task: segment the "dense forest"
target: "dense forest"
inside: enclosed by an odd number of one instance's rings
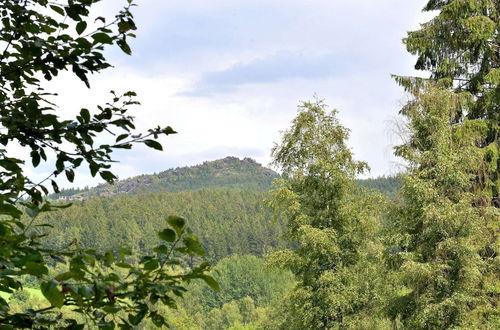
[[[402,40],[409,53],[417,57],[414,69],[426,72],[426,78],[393,75],[394,80],[405,90],[407,101],[399,111],[400,140],[393,150],[406,166],[397,176],[362,179],[369,176],[370,164],[356,157],[348,144],[351,130],[340,122],[339,110],[332,109],[319,97],[299,103],[296,115],[271,149],[271,171],[250,158],[228,157],[194,166],[177,168],[121,180],[113,168],[116,152],[142,145],[161,152],[164,146],[157,140],[177,133],[170,125],[138,131],[129,109],[139,105],[135,92],[111,93],[111,100],[91,111],[83,107],[73,119],[63,119],[45,84],[66,69],[90,89],[89,76],[112,66],[105,57],[107,47],[114,46],[131,56],[128,40],[135,37],[134,2],[130,0],[110,20],[98,15],[89,29],[94,0],[50,0],[0,1],[0,43],[3,49],[0,59],[0,329],[59,329],[262,329],[266,330],[341,329],[500,329],[500,241],[500,2],[495,0],[428,0],[424,10],[434,16]],[[55,177],[73,182],[82,165],[106,182],[96,187],[59,189]],[[41,164],[51,169],[42,181],[33,180],[27,162],[42,173]]]
[[[262,256],[272,248],[281,244],[282,226],[278,221],[274,221],[271,212],[264,206],[265,193],[258,191],[244,190],[200,189],[200,190],[172,193],[164,192],[92,198],[74,202],[73,207],[46,215],[39,221],[53,226],[55,235],[51,235],[46,239],[49,244],[61,247],[74,240],[86,248],[111,248],[119,246],[130,245],[133,241],[133,247],[143,251],[151,250],[160,241],[155,233],[164,227],[166,216],[175,215],[189,219],[189,226],[200,238],[210,259],[217,260],[232,254],[251,254]]]
[[[68,243],[90,249],[109,249],[126,246],[131,247],[137,256],[150,252],[162,240],[155,234],[164,227],[166,218],[170,215],[176,215],[188,219],[190,229],[198,235],[206,252],[206,258],[215,265],[213,276],[223,289],[218,293],[205,284],[195,283],[190,286],[177,311],[163,311],[170,317],[172,326],[182,329],[221,329],[240,326],[260,327],[270,321],[271,305],[276,303],[294,284],[292,273],[267,265],[263,258],[271,252],[289,245],[285,238],[286,226],[283,218],[274,216],[268,205],[273,182],[279,175],[248,158],[241,160],[235,157],[228,157],[219,160],[206,162],[201,165],[164,171],[161,179],[169,184],[164,188],[146,183],[159,175],[146,175],[116,183],[117,188],[134,183],[134,189],[127,192],[117,189],[114,195],[104,193],[103,186],[82,190],[63,190],[61,194],[52,196],[59,204],[71,201],[73,205],[69,208],[44,214],[37,222],[50,225],[50,231],[42,227],[35,232],[39,235],[48,234],[45,241],[48,247],[65,248]],[[358,193],[362,196],[364,187],[381,193],[379,199],[394,198],[401,182],[395,177],[382,177],[375,179],[356,180],[360,187]],[[28,282],[25,295],[35,304],[37,282]]]

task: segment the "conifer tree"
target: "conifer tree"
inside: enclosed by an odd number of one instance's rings
[[[500,161],[498,157],[499,150],[500,122],[500,2],[496,0],[430,0],[423,11],[437,11],[437,15],[418,30],[410,32],[404,41],[409,52],[418,56],[415,68],[431,72],[431,81],[438,81],[449,89],[458,92],[472,95],[471,101],[450,119],[458,125],[468,119],[484,120],[487,131],[481,141],[477,141],[476,147],[483,149],[484,162],[492,164],[476,173],[474,189],[476,194],[481,194],[483,201],[500,207]],[[420,88],[426,80],[404,77],[396,77],[397,81],[410,91]]]
[[[393,238],[396,247],[400,249],[398,253],[392,256],[398,265],[397,269],[401,272],[404,289],[394,302],[392,309],[393,317],[399,317],[407,327],[414,329],[481,328],[493,328],[500,320],[497,308],[499,295],[498,291],[499,273],[498,255],[499,209],[487,203],[479,204],[478,195],[471,190],[475,176],[484,167],[493,165],[484,163],[482,150],[476,147],[478,141],[483,141],[488,131],[487,123],[482,120],[467,120],[457,125],[452,119],[468,105],[471,99],[462,94],[457,94],[442,88],[427,86],[421,93],[416,93],[413,100],[404,112],[410,132],[408,141],[397,148],[397,153],[409,163],[409,172],[404,176],[400,204],[392,211],[392,218],[397,234]]]
[[[499,200],[499,112],[500,89],[499,24],[500,2],[492,0],[430,0],[424,10],[429,11],[437,10],[437,15],[418,30],[409,33],[405,41],[409,52],[418,56],[416,69],[431,71],[430,79],[395,77],[413,96],[401,112],[407,123],[406,140],[396,148],[396,154],[408,161],[408,173],[404,176],[401,200],[391,214],[397,234],[392,237],[394,244],[390,258],[402,273],[403,289],[390,309],[394,317],[399,317],[406,327],[418,329],[477,328],[494,328],[500,324],[497,308],[499,297],[498,286],[500,269],[498,264]]]

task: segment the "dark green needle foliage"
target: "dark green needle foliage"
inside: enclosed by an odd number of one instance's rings
[[[434,0],[429,2],[424,10],[436,10],[436,16],[417,31],[410,32],[405,40],[408,50],[419,57],[415,68],[432,72],[430,79],[395,77],[411,94],[412,98],[401,112],[406,123],[405,142],[396,148],[396,153],[408,162],[408,173],[404,175],[401,198],[392,212],[394,230],[389,258],[397,271],[401,272],[402,290],[389,309],[407,328],[424,329],[492,329],[500,327],[500,318],[498,313],[500,273],[498,254],[500,170],[499,146],[500,56],[499,48],[500,14],[500,2],[493,0]]]
[[[483,149],[484,162],[490,165],[475,177],[476,187],[481,189],[485,199],[500,208],[500,181],[499,158],[500,114],[500,2],[496,0],[430,0],[424,10],[437,11],[437,15],[418,30],[410,32],[404,41],[409,52],[418,56],[415,69],[430,71],[432,81],[438,81],[447,88],[457,93],[464,93],[471,96],[471,103],[456,112],[450,120],[457,124],[463,123],[466,119],[483,121],[487,131],[482,135],[482,139],[476,143],[477,147]],[[418,89],[429,80],[405,77],[395,77],[409,92]]]
[[[400,251],[389,256],[400,273],[403,287],[391,308],[394,317],[399,317],[407,327],[418,329],[442,329],[462,327],[466,329],[493,328],[500,321],[497,306],[499,297],[498,288],[500,270],[498,262],[498,239],[500,212],[475,187],[475,176],[489,166],[484,161],[483,149],[477,147],[477,143],[483,140],[488,131],[488,127],[484,120],[467,120],[458,125],[453,122],[453,117],[471,102],[469,98],[438,87],[428,87],[416,95],[410,106],[405,109],[404,116],[408,119],[409,141],[397,148],[397,153],[409,162],[409,172],[402,177],[404,183],[401,192],[401,199],[391,213],[394,227],[392,251]]]

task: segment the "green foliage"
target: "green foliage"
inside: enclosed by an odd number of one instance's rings
[[[390,198],[395,198],[400,190],[402,184],[399,176],[381,176],[374,178],[360,179],[356,180],[357,184],[363,187],[376,190],[380,192],[386,196]]]
[[[270,328],[281,329],[319,329],[345,327],[360,313],[368,311],[377,301],[377,283],[378,265],[382,249],[376,238],[379,227],[379,211],[376,206],[383,204],[383,199],[377,195],[361,194],[355,183],[355,176],[368,168],[365,163],[355,161],[345,142],[348,137],[348,130],[339,124],[334,111],[329,112],[322,101],[302,104],[291,128],[284,132],[281,143],[273,148],[274,163],[283,170],[283,179],[278,180],[269,203],[279,216],[286,219],[289,239],[293,242],[294,248],[273,253],[269,256],[270,263],[289,270],[296,275],[297,285],[276,310]]]
[[[478,171],[475,181],[488,196],[490,202],[500,208],[500,190],[499,183],[500,175],[498,158],[491,157],[491,150],[497,150],[492,153],[498,155],[500,128],[500,60],[499,50],[500,20],[500,3],[495,0],[430,0],[424,10],[437,10],[436,17],[421,26],[419,30],[410,32],[404,41],[409,52],[418,56],[415,69],[431,71],[431,81],[438,81],[441,85],[458,93],[464,93],[470,96],[470,100],[454,113],[450,120],[459,125],[467,119],[481,121],[486,131],[481,141],[477,141],[477,148],[485,148],[483,162],[489,162],[493,167]],[[413,93],[419,93],[426,84],[426,80],[398,76],[397,81]]]
[[[49,194],[48,182],[55,193],[60,192],[54,178],[63,174],[69,182],[73,182],[76,169],[86,163],[92,176],[98,175],[109,184],[116,180],[116,175],[111,171],[112,153],[118,149],[130,149],[134,144],[143,143],[155,149],[161,149],[161,145],[155,140],[162,136],[176,133],[171,127],[150,129],[145,133],[136,132],[133,119],[128,112],[130,107],[138,104],[135,92],[117,93],[111,91],[112,100],[95,111],[81,109],[75,119],[62,119],[54,102],[57,95],[44,89],[45,82],[54,78],[62,71],[70,71],[89,88],[89,74],[98,73],[111,66],[103,55],[106,45],[115,45],[128,55],[131,51],[127,41],[136,29],[130,9],[134,6],[131,0],[110,20],[100,16],[92,23],[90,11],[97,1],[87,0],[72,0],[53,2],[45,0],[0,1],[0,42],[4,51],[0,54],[0,142],[0,214],[0,291],[10,294],[14,302],[20,301],[21,280],[29,275],[35,278],[45,299],[43,306],[17,311],[10,301],[0,298],[0,327],[4,329],[17,328],[63,328],[80,329],[90,322],[95,327],[111,329],[118,325],[126,330],[138,324],[145,318],[150,318],[158,327],[168,323],[155,312],[156,305],[176,306],[173,296],[181,296],[185,290],[183,285],[194,279],[203,279],[214,287],[214,280],[206,272],[210,269],[207,263],[194,263],[173,273],[172,265],[180,264],[173,252],[190,256],[203,254],[200,244],[179,220],[168,221],[175,231],[174,241],[157,246],[155,255],[143,256],[136,262],[130,262],[133,253],[123,248],[112,251],[100,251],[69,246],[57,249],[48,247],[43,241],[43,235],[34,234],[34,228],[47,225],[38,223],[40,214],[68,207],[68,205],[50,203],[43,197]],[[29,152],[32,166],[36,168],[44,161],[54,171],[40,183],[32,182],[25,172],[25,160],[18,159],[12,148],[23,148]],[[49,273],[49,266],[58,263],[67,264],[66,271],[55,276]],[[112,143],[99,144],[108,135],[117,136]],[[118,272],[118,267],[127,269],[125,274]],[[95,28],[87,30],[89,21]]]
[[[256,256],[248,255],[235,255],[223,259],[217,263],[212,272],[214,277],[220,285],[222,290],[218,292],[211,290],[200,283],[195,283],[190,290],[189,296],[197,295],[199,300],[198,303],[207,311],[216,308],[220,308],[227,303],[249,297],[259,306],[266,306],[276,299],[289,287],[292,282],[292,278],[290,273],[267,268],[262,260]]]
[[[53,102],[56,95],[44,90],[40,77],[50,80],[62,70],[70,70],[89,87],[88,73],[97,73],[111,66],[102,55],[106,44],[117,44],[123,48],[135,27],[130,9],[133,4],[129,3],[111,22],[105,23],[84,35],[74,36],[72,24],[84,22],[88,17],[92,1],[69,1],[65,4],[50,4],[46,1],[3,1],[0,10],[2,28],[0,38],[6,45],[0,57],[0,81],[1,125],[5,128],[0,135],[0,143],[7,149],[14,141],[30,150],[31,163],[35,168],[53,156],[57,159],[52,177],[65,173],[68,180],[73,181],[75,168],[87,163],[92,176],[99,175],[108,182],[112,182],[117,178],[109,171],[113,149],[129,148],[135,143],[145,143],[150,138],[175,133],[169,128],[154,128],[145,135],[134,132],[133,118],[128,113],[129,107],[137,104],[134,92],[119,94],[112,91],[112,101],[103,106],[98,106],[95,114],[84,108],[74,120],[63,120],[53,112],[58,109]],[[20,168],[24,161],[11,156],[6,149],[0,149],[0,166],[6,170],[0,173],[1,191],[12,191],[12,194],[4,194],[0,204],[0,214],[17,217],[21,215],[15,205],[20,196],[27,196],[38,203],[42,203],[42,195],[48,193],[48,188],[41,183],[32,183]],[[109,144],[94,145],[100,136],[110,132],[121,137],[120,141]],[[51,184],[55,192],[59,190],[56,183],[52,179]]]
[[[466,90],[474,94],[497,91],[498,84],[490,85],[485,84],[485,78],[491,70],[500,68],[500,59],[498,55],[499,39],[498,41],[500,13],[500,4],[494,0],[450,0],[442,1],[430,0],[424,10],[429,11],[438,11],[437,16],[430,21],[423,24],[419,30],[409,32],[407,37],[404,41],[409,52],[418,56],[415,68],[419,70],[431,71],[433,79],[441,79],[460,80],[458,87],[461,90]],[[498,117],[494,109],[478,108],[470,114],[475,118],[482,117],[487,114]],[[484,94],[485,98],[490,97]]]
[[[401,276],[402,291],[390,308],[393,317],[399,317],[407,327],[418,329],[431,328],[493,328],[498,324],[499,316],[497,308],[499,294],[498,287],[500,270],[497,258],[498,253],[499,209],[490,204],[490,196],[485,196],[475,183],[476,174],[484,170],[484,158],[483,149],[477,147],[478,141],[483,141],[489,130],[483,120],[466,120],[457,126],[452,120],[468,103],[468,98],[444,89],[429,87],[421,93],[417,94],[405,112],[410,132],[407,143],[397,148],[397,153],[408,161],[410,168],[409,174],[403,176],[402,198],[391,214],[394,232],[391,237],[395,253],[389,256]]]
[[[212,290],[206,285],[200,282],[193,282],[189,287],[177,310],[168,310],[165,315],[171,321],[171,325],[178,329],[261,329],[268,316],[268,308],[276,302],[293,284],[293,278],[290,273],[266,267],[263,260],[257,257],[249,255],[236,255],[222,259],[211,272],[221,286],[222,290],[217,292]]]
[[[124,180],[116,181],[113,185],[105,184],[92,188],[71,188],[63,189],[58,193],[51,194],[49,198],[56,199],[68,199],[68,200],[101,196],[108,196],[118,194],[139,194],[147,192],[176,192],[201,189],[221,189],[266,191],[271,189],[273,180],[279,178],[279,174],[270,169],[263,167],[249,158],[239,159],[235,157],[227,157],[219,160],[205,162],[201,165],[171,169],[153,175],[142,175]],[[402,184],[397,176],[382,176],[377,178],[359,179],[355,181],[361,186],[377,190],[390,197],[394,197]]]
[[[283,229],[282,225],[272,220],[272,215],[262,202],[267,193],[256,191],[217,190],[197,190],[175,193],[149,193],[108,197],[92,198],[81,201],[75,201],[71,208],[43,215],[41,222],[50,224],[49,236],[45,239],[47,246],[63,247],[72,241],[86,248],[112,248],[117,246],[132,245],[140,253],[150,251],[159,241],[157,233],[165,227],[162,219],[174,213],[190,220],[189,225],[193,231],[200,234],[200,239],[209,259],[216,261],[231,254],[247,254],[262,255],[274,247],[280,246]],[[47,232],[47,228],[39,227],[35,233],[40,234]],[[166,236],[171,234],[161,232]]]
[[[172,169],[161,172],[157,174],[139,176],[123,180],[116,182],[112,185],[106,184],[100,185],[94,188],[68,192],[63,191],[65,194],[53,194],[53,198],[75,195],[84,197],[97,196],[106,196],[118,194],[132,194],[150,192],[177,192],[189,190],[204,189],[222,189],[245,190],[270,190],[273,180],[279,177],[277,173],[262,166],[250,158],[245,158],[241,160],[236,157],[226,157],[226,158],[213,161],[207,161],[200,165]]]
[[[436,10],[436,16],[416,31],[410,32],[405,40],[408,50],[419,57],[415,68],[431,71],[431,80],[396,78],[414,96],[401,112],[406,119],[408,129],[406,143],[396,148],[396,153],[410,163],[409,172],[403,179],[404,183],[400,201],[392,212],[394,230],[392,238],[393,254],[389,255],[390,263],[402,272],[401,281],[402,289],[390,308],[393,317],[399,317],[406,326],[413,328],[497,328],[500,323],[497,308],[499,300],[498,225],[500,201],[498,184],[500,175],[499,147],[500,81],[498,72],[500,66],[499,47],[500,2],[492,0],[430,0],[424,10]]]
[[[133,262],[132,251],[124,248],[99,252],[94,249],[67,248],[63,250],[55,249],[41,248],[35,235],[19,242],[18,246],[3,245],[2,251],[4,260],[11,254],[10,259],[15,263],[2,271],[2,291],[12,293],[9,303],[4,299],[0,299],[5,308],[0,313],[0,323],[4,326],[17,328],[46,327],[73,327],[78,325],[82,318],[75,318],[73,314],[80,314],[87,320],[100,327],[111,327],[118,324],[126,328],[138,324],[145,318],[155,319],[159,325],[167,322],[163,319],[159,320],[154,307],[164,305],[171,307],[177,306],[175,298],[184,294],[186,284],[195,279],[203,280],[212,287],[217,285],[214,279],[206,273],[210,270],[208,263],[200,263],[191,267],[173,268],[177,265],[183,265],[182,261],[174,257],[175,252],[195,256],[203,255],[203,250],[196,243],[198,239],[187,230],[180,218],[174,217],[165,221],[172,227],[174,234],[173,240],[165,241],[154,249],[156,255],[142,256],[137,262]],[[27,304],[17,292],[22,289],[20,278],[28,274],[35,277],[40,281],[40,292],[47,301],[37,304],[36,309],[22,310],[10,301],[14,299],[21,307],[28,308]],[[55,276],[49,273],[47,256],[66,266]],[[115,314],[121,317],[116,319]]]

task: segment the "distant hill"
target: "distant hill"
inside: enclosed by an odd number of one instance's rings
[[[156,174],[142,175],[127,179],[121,180],[112,185],[106,184],[101,184],[94,188],[79,190],[64,190],[59,194],[51,195],[52,198],[66,197],[73,196],[72,199],[76,199],[91,196],[108,196],[122,194],[133,194],[149,192],[176,192],[202,189],[213,189],[251,190],[264,191],[270,189],[273,180],[280,176],[273,170],[264,167],[251,158],[240,159],[236,157],[227,157],[213,161],[207,161],[200,165],[170,169]]]
[[[207,161],[199,165],[170,169],[154,174],[146,174],[118,181],[114,185],[102,184],[92,188],[63,190],[58,194],[52,194],[51,198],[83,199],[88,197],[159,192],[177,192],[204,189],[219,189],[265,191],[271,189],[273,180],[279,178],[279,174],[272,170],[263,166],[250,158],[241,159],[230,156],[219,160]],[[402,184],[397,176],[390,176],[357,180],[358,184],[364,187],[378,190],[390,198],[394,197]]]

